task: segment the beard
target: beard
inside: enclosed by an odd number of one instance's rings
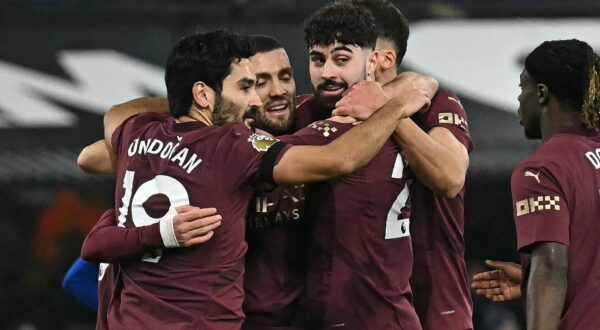
[[[329,112],[333,111],[337,102],[342,98],[342,94],[347,91],[349,87],[347,83],[343,82],[338,82],[330,80],[326,80],[317,86],[314,93],[316,103],[320,108]],[[333,96],[326,96],[322,94],[326,86],[336,86],[341,87],[343,93]]]
[[[314,93],[316,102],[321,108],[329,113],[335,109],[335,104],[341,99],[343,94],[348,90],[350,86],[360,81],[367,79],[366,65],[362,70],[358,80],[355,81],[350,84],[346,81],[342,81],[324,80],[321,84],[317,85]],[[325,91],[327,86],[334,86],[341,87],[342,91],[340,94],[333,96],[324,96],[321,92]]]
[[[252,117],[254,120],[254,126],[259,129],[263,130],[277,136],[291,133],[295,118],[295,97],[287,98],[282,97],[280,98],[275,98],[268,104],[263,105],[263,110],[259,110],[255,111]],[[288,116],[280,118],[271,118],[267,116],[267,110],[270,105],[275,102],[284,101],[282,100],[288,101]]]
[[[214,125],[221,125],[232,122],[241,122],[243,118],[243,115],[248,109],[245,111],[244,107],[242,107],[236,104],[220,94],[217,94],[216,97],[214,110],[212,116]]]

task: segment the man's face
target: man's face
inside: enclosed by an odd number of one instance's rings
[[[330,45],[315,45],[309,49],[309,65],[311,81],[318,104],[324,108],[333,110],[337,101],[341,99],[342,95],[349,87],[362,80],[366,80],[366,64],[369,51],[357,46],[344,44],[337,42]]]
[[[256,79],[249,59],[242,59],[238,61],[234,61],[231,65],[231,72],[223,81],[222,93],[216,95],[215,105],[213,113],[213,122],[218,125],[230,122],[239,122],[243,120],[244,114],[252,108],[257,108],[263,106],[256,92],[255,87]]]
[[[263,106],[259,108],[254,122],[256,127],[264,130],[275,135],[279,135],[289,133],[294,120],[296,89],[293,73],[288,56],[283,47],[266,52],[258,53],[250,58],[256,78],[256,91],[262,102]]]
[[[521,92],[518,97],[519,105],[518,113],[520,118],[520,122],[524,129],[525,136],[530,139],[541,139],[541,117],[542,109],[537,100],[539,96],[538,93],[538,85],[524,68],[520,76],[520,84]]]

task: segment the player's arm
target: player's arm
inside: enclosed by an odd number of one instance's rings
[[[106,176],[113,176],[115,173],[115,162],[114,155],[111,144],[112,135],[117,127],[122,124],[125,119],[137,114],[145,112],[150,112],[169,113],[168,101],[164,98],[148,97],[143,97],[113,106],[104,116],[104,140],[98,141],[84,148],[80,154],[77,161],[81,169],[88,173]]]
[[[531,265],[529,277],[527,285],[527,308],[526,306],[527,328],[530,330],[547,330],[558,329],[560,324],[560,318],[562,314],[567,290],[568,254],[568,248],[566,245],[554,242],[541,242],[534,244],[531,248]]]
[[[400,120],[407,117],[429,105],[430,101],[426,94],[422,91],[407,83],[401,95],[387,101],[380,109],[366,121],[356,126],[329,144],[322,146],[294,146],[287,151],[273,170],[273,178],[276,183],[285,184],[292,184],[326,180],[335,177],[352,173],[369,162],[380,150],[390,136]],[[387,97],[378,83],[370,81],[362,81],[352,88],[366,88],[383,98]]]
[[[112,106],[104,116],[104,136],[110,147],[112,136],[116,128],[124,122],[128,118],[134,115],[146,112],[168,113],[169,109],[168,100],[164,98],[148,97],[144,97],[136,99],[124,103]]]
[[[471,287],[476,290],[476,294],[484,296],[489,299],[497,302],[501,302],[515,300],[521,298],[521,291],[520,286],[522,278],[522,271],[521,266],[515,263],[498,261],[486,260],[486,265],[495,270],[474,274]]]
[[[443,127],[435,127],[427,132],[423,131],[412,119],[406,118],[399,123],[393,136],[418,179],[439,195],[451,198],[455,197],[462,189],[464,184],[469,161],[468,152],[464,145],[453,135],[451,131]],[[366,91],[358,90],[350,90],[346,96],[336,104],[335,115],[348,115],[362,120],[367,118],[378,109],[381,103],[371,94]],[[437,92],[438,84],[432,77],[411,72],[405,72],[383,87],[387,95],[395,96],[402,93],[401,85],[409,83],[426,93],[431,97]]]
[[[79,155],[77,161],[78,166],[85,172],[91,174],[102,176],[110,177],[114,176],[115,172],[109,150],[104,139],[103,139],[91,144],[83,149]]]
[[[176,208],[178,212],[171,221],[165,220],[148,226],[136,227],[123,227],[117,226],[117,220],[114,210],[108,210],[85,238],[81,251],[81,256],[85,261],[115,263],[139,258],[145,253],[157,248],[187,247],[203,243],[212,238],[214,231],[221,223],[221,216],[216,213],[216,209],[212,208],[202,209],[190,206],[181,206]]]
[[[427,132],[423,131],[412,119],[408,118],[398,124],[393,136],[418,179],[437,194],[449,198],[454,198],[463,188],[469,163],[469,158],[467,149],[454,135],[449,129],[442,127],[435,127]]]
[[[78,258],[73,264],[67,272],[62,282],[62,286],[65,290],[73,295],[79,302],[92,310],[96,311],[98,307],[98,278],[99,268],[97,264],[91,263]]]

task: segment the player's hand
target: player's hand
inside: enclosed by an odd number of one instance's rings
[[[176,208],[177,213],[173,220],[173,226],[176,238],[181,247],[187,247],[203,243],[211,239],[214,234],[214,230],[221,225],[222,216],[218,214],[215,208],[201,208],[185,205]]]
[[[328,120],[339,123],[353,124],[359,121],[353,117],[347,116],[334,116],[328,119]]]
[[[521,297],[521,292],[520,287],[522,276],[522,270],[520,265],[510,262],[506,262],[486,260],[486,265],[495,270],[479,273],[474,275],[471,287],[477,290],[475,294],[482,295],[491,300],[498,302],[508,301],[518,299]]]
[[[383,89],[386,94],[392,98],[399,96],[402,92],[406,85],[411,85],[421,91],[431,100],[437,92],[439,87],[437,80],[430,76],[420,74],[413,72],[407,71],[399,74],[391,81],[384,86]]]
[[[340,101],[336,102],[336,108],[332,113],[333,116],[350,116],[360,120],[365,120],[371,116],[371,114],[388,102],[390,98],[386,94],[379,83],[372,81],[362,81],[353,85],[345,94]]]
[[[396,107],[402,111],[402,117],[407,118],[418,112],[427,110],[430,104],[431,104],[431,100],[426,92],[418,88],[414,85],[409,82],[402,84],[401,92],[390,100],[388,104],[392,104]]]

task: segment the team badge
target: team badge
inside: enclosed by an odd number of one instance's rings
[[[337,132],[337,128],[332,126],[327,122],[323,121],[317,121],[308,126],[310,128],[316,129],[317,131],[322,132],[323,136],[328,137],[333,133]]]
[[[271,137],[260,134],[255,133],[251,135],[250,135],[248,139],[248,140],[252,145],[254,149],[260,152],[264,152],[268,150],[271,146],[280,141],[276,139]]]

